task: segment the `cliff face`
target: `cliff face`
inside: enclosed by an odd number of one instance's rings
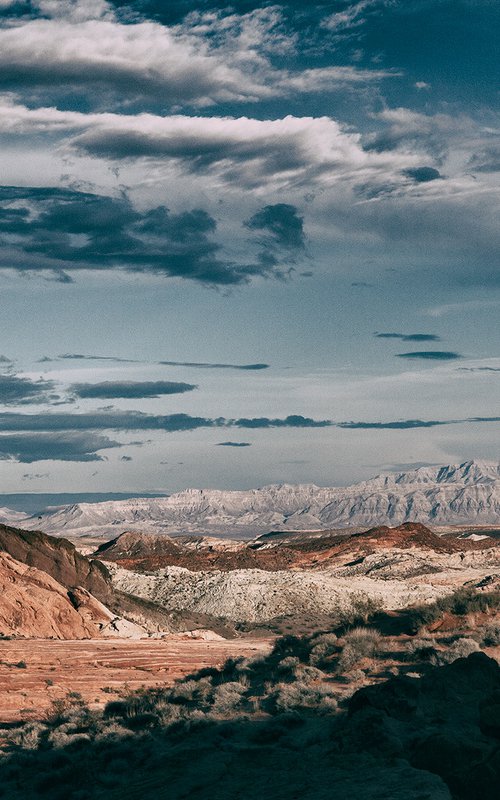
[[[80,639],[95,638],[100,636],[101,628],[110,621],[110,616],[106,609],[87,593],[79,593],[78,601],[73,603],[67,589],[46,573],[38,569],[19,562],[6,553],[0,551],[0,633],[7,637],[12,635],[29,638]]]
[[[36,568],[46,573],[65,588],[70,589],[79,586],[84,588],[104,603],[109,601],[112,593],[109,574],[106,567],[99,562],[90,560],[80,554],[69,541],[52,537],[38,531],[28,531],[0,525],[0,551],[5,551],[14,559],[28,566]]]

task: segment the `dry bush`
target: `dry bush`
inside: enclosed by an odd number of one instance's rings
[[[500,623],[495,623],[484,629],[481,640],[481,646],[486,647],[492,647],[500,645]]]
[[[262,702],[262,707],[270,713],[282,713],[290,711],[313,710],[317,713],[328,713],[337,711],[337,701],[331,688],[321,684],[313,686],[296,680],[294,684],[278,684],[274,689]]]
[[[436,641],[434,637],[423,638],[422,636],[409,641],[406,646],[406,652],[411,660],[425,661],[429,661],[436,655]]]
[[[451,663],[460,658],[466,658],[473,653],[481,650],[479,645],[474,639],[463,637],[456,640],[445,650],[441,651],[437,651],[431,660],[436,666],[440,666]]]
[[[372,629],[361,627],[357,627],[347,632],[344,638],[345,643],[338,661],[337,668],[339,672],[345,672],[350,670],[364,658],[371,658],[377,655],[382,638],[379,632]]]
[[[242,681],[238,682],[234,681],[221,684],[214,689],[212,699],[212,711],[217,714],[222,714],[238,710],[242,710],[246,705],[245,701],[248,688],[247,682]]]
[[[382,608],[382,602],[362,592],[350,595],[350,606],[346,609],[341,610],[340,615],[340,623],[344,626],[352,627],[367,623],[373,615],[379,612]]]
[[[326,633],[314,638],[313,641],[309,659],[311,665],[321,668],[327,666],[330,662],[332,657],[338,653],[339,649],[338,638],[334,633]]]

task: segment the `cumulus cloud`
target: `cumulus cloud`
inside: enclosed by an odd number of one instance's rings
[[[192,391],[198,387],[195,385],[181,382],[163,381],[145,381],[141,382],[119,381],[108,381],[96,384],[82,383],[73,384],[70,388],[70,392],[80,398],[100,398],[104,399],[123,398],[156,398],[166,395],[181,394]]]
[[[162,117],[143,114],[138,116],[98,115],[86,119],[87,129],[72,136],[69,142],[73,150],[93,156],[120,161],[140,158],[152,161],[176,163],[184,172],[211,175],[221,182],[233,185],[237,183],[248,188],[268,190],[305,183],[321,185],[330,181],[349,178],[364,182],[377,179],[386,184],[388,171],[402,186],[404,182],[403,170],[417,165],[417,158],[410,153],[382,153],[364,151],[359,133],[344,130],[338,122],[328,117],[300,117],[288,116],[281,119],[253,119],[246,117],[194,117],[178,116]]]
[[[299,215],[297,208],[290,204],[280,203],[263,207],[244,224],[251,230],[261,231],[271,244],[295,250],[304,249],[305,241],[303,223],[303,217]]]
[[[74,270],[119,268],[135,272],[148,272],[192,280],[208,285],[235,285],[248,283],[255,276],[281,276],[277,263],[258,259],[253,263],[234,263],[223,258],[220,245],[213,239],[216,229],[216,221],[204,209],[194,209],[175,214],[163,205],[143,212],[137,211],[127,197],[112,197],[68,189],[46,188],[0,187],[0,239],[6,244],[0,265],[26,271],[37,270],[69,271]]]
[[[395,356],[399,358],[437,361],[446,361],[459,359],[464,357],[457,353],[452,351],[413,351],[415,352],[400,353]]]
[[[39,461],[51,460],[85,462],[94,461],[102,461],[103,457],[97,451],[122,446],[117,442],[113,441],[105,436],[92,433],[82,433],[74,431],[59,434],[49,433],[24,433],[4,435],[0,435],[0,460],[7,460],[25,463],[31,463]]]
[[[48,107],[31,108],[5,96],[0,101],[0,131],[21,134],[54,134],[63,140],[66,151],[121,162],[135,162],[139,159],[148,162],[176,165],[182,173],[213,176],[220,183],[267,190],[305,183],[321,185],[336,180],[350,179],[364,184],[375,179],[386,186],[388,173],[394,183],[403,187],[408,183],[403,171],[419,167],[420,156],[409,152],[387,151],[365,146],[360,134],[344,127],[330,117],[297,117],[292,115],[275,119],[253,119],[248,117],[163,115],[147,113],[136,114],[84,113]]]

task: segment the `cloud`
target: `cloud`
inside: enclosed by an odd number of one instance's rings
[[[11,359],[4,355],[0,355],[0,363],[3,364],[12,364],[13,362]]]
[[[270,241],[274,245],[294,250],[304,249],[305,243],[303,224],[303,218],[299,215],[296,207],[290,204],[281,203],[265,206],[250,218],[245,224],[251,230],[262,231],[267,237],[266,241]]]
[[[107,448],[125,446],[95,432],[104,430],[127,431],[187,432],[203,428],[218,429],[322,429],[327,427],[348,430],[406,430],[472,423],[496,423],[500,421],[498,416],[483,417],[479,416],[447,420],[425,420],[419,419],[388,421],[354,421],[336,422],[329,420],[317,420],[299,415],[290,415],[285,418],[260,417],[256,418],[217,418],[195,417],[185,414],[156,415],[135,411],[100,411],[102,412],[72,414],[62,413],[27,414],[7,412],[0,413],[0,458],[24,461],[48,458],[63,460],[101,460],[96,451]],[[143,442],[131,442],[139,445]]]
[[[482,366],[477,367],[463,367],[457,368],[457,371],[466,372],[479,372],[496,373],[500,373],[500,367]]]
[[[328,420],[317,420],[299,415],[289,415],[284,419],[280,419],[264,417],[256,418],[242,418],[228,421],[229,427],[252,428],[280,428],[284,427],[295,428],[320,428],[332,426],[334,423]]]
[[[263,363],[239,364],[232,364],[212,362],[198,362],[166,361],[162,361],[154,362],[160,365],[207,369],[230,369],[246,371],[258,371],[269,368],[269,364]],[[70,353],[57,356],[58,359],[76,360],[107,361],[121,363],[145,363],[134,359],[129,359],[113,356],[109,356],[87,355],[75,353]],[[45,357],[38,362],[50,362],[56,359]]]
[[[396,183],[404,185],[403,169],[415,166],[416,157],[409,153],[381,153],[364,151],[359,134],[346,130],[336,121],[328,117],[302,117],[288,116],[281,119],[254,119],[246,117],[196,117],[176,116],[164,117],[147,114],[132,116],[106,114],[82,117],[81,126],[87,129],[69,139],[67,144],[74,151],[119,162],[139,159],[161,163],[174,163],[187,174],[210,174],[220,182],[232,186],[237,183],[250,189],[278,189],[286,186],[324,184],[334,179],[359,178],[364,182],[377,178],[386,185],[388,171]],[[64,124],[66,114],[68,127],[73,126],[74,114],[70,119],[65,112],[48,112],[54,124]],[[28,109],[22,116],[28,121],[34,116]],[[10,120],[13,112],[7,112]]]
[[[411,334],[405,334],[393,332],[383,332],[379,333],[377,332],[373,334],[375,338],[388,339],[398,339],[404,341],[414,341],[418,342],[433,341],[439,341],[440,337],[434,334],[417,333]]]
[[[82,433],[74,431],[59,434],[49,433],[23,433],[0,436],[0,460],[7,460],[28,463],[47,460],[70,461],[79,462],[100,461],[104,458],[97,454],[99,450],[122,446],[117,442],[113,441],[105,436],[89,433]]]
[[[304,428],[326,427],[334,424],[328,420],[317,420],[299,415],[290,415],[285,418],[271,418],[267,417],[230,419],[222,417],[213,418],[195,417],[186,414],[156,415],[135,411],[120,411],[116,410],[74,414],[66,413],[25,414],[10,412],[0,412],[0,431],[27,431],[118,430],[126,431],[139,430],[152,430],[169,432],[194,430],[201,428]]]
[[[71,392],[80,398],[102,398],[106,399],[121,398],[156,398],[165,395],[180,394],[192,391],[198,387],[195,385],[181,382],[161,381],[128,382],[110,381],[94,384],[85,384],[81,383],[73,384],[70,388]]]
[[[50,473],[25,473],[22,477],[22,481],[30,480],[28,481],[41,479],[50,477]]]
[[[112,197],[68,189],[46,188],[0,187],[0,233],[5,245],[1,266],[27,271],[40,270],[123,269],[135,272],[148,272],[191,280],[207,285],[228,286],[246,284],[255,276],[281,276],[275,262],[265,262],[261,259],[249,264],[239,264],[224,260],[220,255],[221,246],[212,239],[216,229],[216,221],[204,209],[194,209],[175,214],[163,205],[141,212],[137,211],[127,197]],[[13,256],[12,236],[16,238],[17,256]]]
[[[75,353],[67,353],[56,356],[58,359],[67,360],[80,360],[103,361],[107,361],[125,363],[140,363],[136,360],[123,358],[114,356],[109,356],[87,355]],[[55,359],[44,357],[43,361],[52,361]]]
[[[461,419],[445,420],[422,420],[418,419],[383,422],[345,422],[337,423],[337,427],[344,429],[349,429],[354,430],[358,429],[363,430],[408,430],[420,428],[431,428],[435,427],[471,423],[496,423],[500,421],[500,417],[493,416],[491,417],[470,417]]]
[[[163,361],[156,362],[161,365],[186,367],[206,369],[230,369],[246,371],[258,371],[269,368],[269,365],[264,363],[244,364],[243,365],[219,363],[195,362]]]
[[[425,183],[443,178],[438,169],[427,166],[422,166],[420,167],[412,168],[404,170],[405,175],[413,180],[417,183]]]
[[[246,442],[242,442],[224,441],[226,442],[221,442],[216,445],[217,446],[240,448],[250,447],[252,443]]]
[[[418,428],[430,428],[438,426],[453,424],[458,421],[438,421],[434,420],[426,421],[417,419],[415,420],[391,421],[387,422],[343,422],[337,424],[338,428],[356,430],[404,430]]]
[[[457,353],[452,351],[416,351],[404,353],[396,354],[396,357],[400,358],[439,361],[446,361],[459,359],[464,357]]]
[[[72,93],[85,93],[88,105],[107,106],[120,101],[128,104],[207,107],[217,103],[253,102],[291,95],[373,83],[393,75],[390,71],[378,69],[358,69],[350,65],[318,67],[293,71],[273,63],[273,56],[294,50],[295,38],[282,32],[283,18],[278,8],[258,9],[242,15],[224,13],[193,16],[182,25],[168,27],[149,20],[128,19],[123,25],[111,13],[91,15],[95,8],[75,19],[74,15],[60,13],[53,18],[46,3],[49,18],[23,19],[0,30],[0,86],[9,91],[30,90],[32,94],[48,91],[54,98]],[[69,5],[61,2],[59,8]]]
[[[482,299],[480,300],[474,300],[451,303],[444,304],[427,309],[425,313],[429,316],[437,318],[448,314],[459,313],[463,318],[463,315],[477,310],[500,307],[500,299]]]
[[[0,374],[0,403],[5,405],[16,404],[25,404],[46,402],[54,398],[50,393],[54,388],[54,382],[40,379],[41,380],[34,381],[29,378],[6,374]]]

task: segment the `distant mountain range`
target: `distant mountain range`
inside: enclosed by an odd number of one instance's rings
[[[424,467],[406,472],[381,474],[374,478],[348,487],[325,488],[312,485],[272,485],[246,491],[230,491],[206,489],[190,489],[165,497],[132,498],[128,500],[73,504],[49,510],[40,516],[24,517],[13,511],[13,521],[25,528],[40,529],[53,534],[112,537],[126,530],[166,533],[170,535],[200,534],[247,538],[272,530],[302,530],[373,527],[379,525],[398,525],[408,521],[439,525],[457,524],[484,525],[500,525],[500,462],[469,461],[458,465]],[[9,521],[9,509],[2,509],[2,520]]]

